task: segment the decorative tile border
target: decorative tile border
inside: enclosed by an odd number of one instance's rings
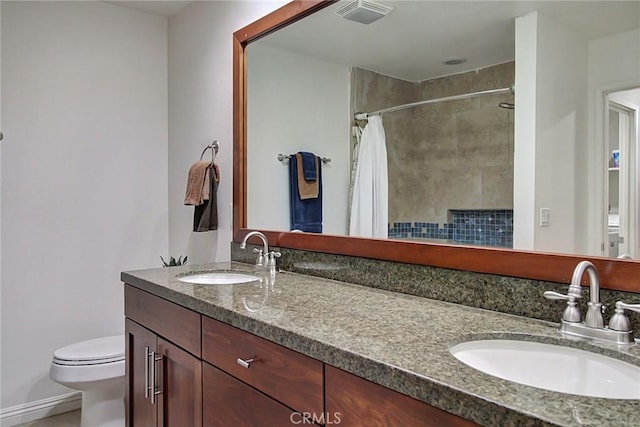
[[[421,239],[474,245],[513,248],[513,210],[488,210],[484,209],[478,210],[449,210],[450,221],[441,225],[437,223],[423,222],[400,222],[390,223],[388,231],[389,238],[408,239]]]
[[[442,224],[425,222],[397,222],[389,225],[388,234],[388,238],[409,238],[435,240],[443,240],[452,241],[454,236],[454,229],[453,224],[447,223]]]

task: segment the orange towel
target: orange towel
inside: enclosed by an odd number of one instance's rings
[[[306,181],[304,178],[304,173],[302,163],[302,157],[300,153],[296,153],[295,160],[297,163],[298,189],[300,198],[302,200],[313,199],[318,198],[319,192],[319,180],[311,181]],[[316,163],[316,171],[319,167],[318,161],[318,157],[316,155],[315,159]],[[294,161],[291,158],[290,161]]]
[[[184,204],[187,205],[193,205],[198,206],[204,203],[203,192],[205,181],[205,176],[208,168],[211,163],[207,161],[198,161],[191,166],[188,173],[188,179]]]

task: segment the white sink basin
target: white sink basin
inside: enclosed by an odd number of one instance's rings
[[[494,376],[521,384],[548,390],[584,396],[618,399],[640,399],[640,367],[607,356],[567,347],[528,341],[506,340],[495,339],[463,342],[450,348],[450,352],[459,360],[473,368]]]
[[[195,284],[222,285],[227,285],[247,283],[260,280],[257,276],[242,273],[228,272],[208,272],[206,273],[200,273],[177,277],[178,280],[183,282]]]

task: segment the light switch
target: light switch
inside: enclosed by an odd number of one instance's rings
[[[540,211],[540,227],[549,227],[550,223],[550,208],[541,208]]]

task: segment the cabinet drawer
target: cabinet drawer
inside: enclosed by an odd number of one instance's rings
[[[125,285],[125,316],[150,329],[159,335],[164,337],[198,357],[201,355],[201,316],[197,313],[144,291],[140,290],[129,285]]]
[[[322,414],[324,408],[323,401],[323,364],[309,357],[228,325],[203,316],[202,323],[203,342],[202,347],[203,359],[297,411]],[[253,359],[253,361],[242,366],[238,361]]]
[[[326,412],[346,426],[383,427],[392,426],[421,427],[479,427],[475,423],[434,407],[405,395],[336,368],[327,364],[325,368],[326,378]]]

